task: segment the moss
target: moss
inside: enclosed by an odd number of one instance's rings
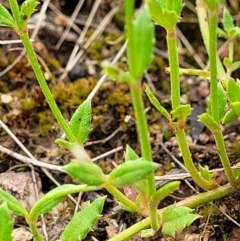
[[[69,106],[78,106],[81,102],[85,100],[96,84],[97,82],[97,80],[93,78],[82,78],[80,79],[79,79],[69,85],[69,96],[68,100]]]
[[[107,34],[105,39],[106,43],[110,43],[114,42],[113,43],[117,41],[117,44],[119,40],[122,40],[118,43],[121,45],[123,44],[125,40],[124,41],[123,35],[120,31],[119,34],[113,33],[109,33]]]
[[[155,55],[154,55],[151,65],[151,69],[156,70],[162,70],[166,67],[166,63],[164,61],[162,57]]]
[[[50,132],[53,128],[53,126],[55,122],[55,120],[52,114],[49,110],[44,111],[40,112],[37,115],[39,125],[38,126],[39,130],[41,133],[42,134],[46,134]]]
[[[112,106],[116,105],[120,105],[127,106],[130,104],[130,99],[131,101],[130,94],[128,92],[128,86],[126,84],[120,83],[120,84],[118,83],[115,90],[110,93],[107,98],[106,103]]]
[[[22,103],[22,110],[25,111],[30,111],[34,109],[37,105],[37,103],[31,98],[25,98],[24,100],[23,98],[21,105]]]
[[[93,44],[91,47],[90,51],[92,59],[96,60],[100,60],[102,59],[101,55],[102,51],[103,46],[104,48],[104,44],[103,40],[99,39],[97,39]]]
[[[58,70],[62,68],[61,64],[56,58],[50,57],[50,59],[49,57],[47,61],[49,69],[52,70]]]
[[[64,108],[68,108],[68,107],[72,108],[76,108],[76,106],[77,106],[85,100],[96,84],[97,80],[93,78],[82,78],[77,80],[72,83],[65,84],[64,82],[59,82],[55,85],[53,86],[52,91],[54,97],[56,101],[60,104],[62,104]]]
[[[52,89],[52,93],[55,100],[59,103],[61,103],[67,100],[68,96],[67,86],[62,82],[61,81],[57,83]]]
[[[106,101],[106,103],[113,106],[114,105],[128,105],[128,104],[130,100],[130,96],[118,90],[117,90],[113,92],[112,92],[108,97]]]

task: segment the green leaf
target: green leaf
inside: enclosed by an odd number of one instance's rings
[[[191,113],[192,109],[190,105],[188,104],[184,105],[181,105],[179,106],[171,112],[172,116],[172,121],[178,122],[181,121],[185,121],[185,120],[190,113]]]
[[[216,121],[221,121],[226,112],[226,104],[227,102],[226,93],[221,83],[218,83],[217,89],[218,105],[218,120]],[[211,96],[210,96],[207,103],[208,107],[208,112],[209,112],[211,116],[212,114],[212,101]]]
[[[130,161],[139,160],[139,157],[133,149],[128,145],[126,146],[125,161],[125,162]]]
[[[75,145],[75,143],[72,143],[60,138],[57,138],[55,141],[55,143],[64,148],[68,149],[68,150],[72,149]]]
[[[1,4],[0,5],[0,25],[3,25],[8,26],[13,28],[17,27],[16,26],[15,22],[12,16],[6,8]]]
[[[218,132],[221,131],[220,127],[218,123],[214,121],[213,117],[208,113],[204,113],[198,116],[200,122],[202,122],[213,134]]]
[[[73,241],[82,240],[86,237],[88,233],[95,224],[98,219],[99,218],[103,208],[104,202],[106,198],[106,195],[105,197],[101,197],[94,200],[91,204],[87,204],[87,205],[83,207],[81,211],[75,214],[64,230],[60,237],[61,241]]]
[[[146,230],[142,230],[141,233],[141,238],[150,238],[157,232],[155,230],[151,229],[144,229]]]
[[[148,97],[150,101],[159,112],[166,117],[169,121],[171,120],[171,116],[166,109],[162,106],[158,100],[154,95],[149,86],[146,85],[146,90],[145,90]]]
[[[232,66],[232,70],[231,68],[232,72],[238,69],[239,69],[240,65],[240,61],[237,61],[233,63]]]
[[[226,7],[224,7],[223,15],[222,20],[223,27],[226,32],[229,33],[230,29],[233,28],[234,28],[234,22],[232,17],[229,11],[228,11]]]
[[[238,116],[231,108],[230,110],[226,112],[225,116],[223,117],[222,122],[223,124],[227,124],[232,122],[238,118]]]
[[[191,209],[187,207],[183,207],[179,206],[171,205],[164,210],[162,216],[163,225],[162,227],[162,231],[165,236],[168,236],[175,237],[175,234],[181,232],[184,228],[188,226],[194,221],[199,218],[200,218],[200,216],[196,214],[192,214],[192,209]]]
[[[232,109],[239,118],[240,115],[240,102],[232,102],[231,105]]]
[[[219,121],[221,121],[226,112],[226,107],[227,101],[226,92],[223,87],[221,83],[218,83],[217,95],[218,99],[218,103],[219,117]]]
[[[232,102],[240,102],[240,90],[239,83],[238,83],[232,78],[231,77],[228,81],[227,88],[227,92],[229,101]]]
[[[223,59],[223,63],[224,65],[227,69],[231,69],[232,67],[232,62],[230,58],[226,57]]]
[[[218,37],[222,37],[227,39],[228,38],[228,34],[223,30],[219,28],[217,28],[217,33]]]
[[[73,161],[63,167],[63,170],[69,175],[76,181],[80,183],[82,183],[90,185],[98,186],[104,183],[105,181],[106,180],[101,168],[97,165],[92,162],[85,161],[73,160]]]
[[[214,11],[218,9],[223,2],[223,0],[203,0],[203,1],[207,6],[210,11]]]
[[[231,29],[230,29],[229,33],[228,33],[230,38],[236,38],[240,37],[240,28],[237,26],[235,27]]]
[[[114,169],[109,175],[107,183],[116,187],[122,187],[124,186],[133,184],[140,180],[147,178],[147,176],[155,170],[159,165],[155,163],[148,161],[142,160],[140,157],[140,159],[123,163]]]
[[[103,61],[101,65],[102,65],[103,71],[105,73],[111,78],[118,81],[121,81],[129,83],[134,82],[134,79],[129,73],[122,70],[115,65],[112,64],[108,61]]]
[[[126,149],[125,158],[125,162],[132,161],[141,160],[141,159],[135,152],[132,148],[127,145]],[[135,182],[133,185],[139,193],[140,193],[145,196],[146,194],[147,196],[147,185],[146,180],[142,180]]]
[[[91,101],[89,100],[85,100],[77,109],[74,114],[73,114],[69,123],[70,128],[72,132],[76,138],[79,144],[82,145],[86,140],[89,134],[90,130],[91,115],[92,111],[91,106]]]
[[[163,27],[168,30],[172,30],[180,19],[180,14],[183,6],[182,1],[176,0],[177,1],[159,0],[147,0],[147,3],[151,17],[157,24]]]
[[[173,11],[175,12],[180,16],[181,11],[183,7],[183,5],[182,0],[173,0],[175,1],[169,0],[157,0],[157,1],[160,5],[164,11]]]
[[[20,11],[20,17],[22,22],[27,22],[27,21],[30,17],[36,10],[36,6],[40,3],[36,0],[25,0],[21,6]]]
[[[208,181],[210,185],[213,185],[215,182],[216,174],[213,172],[209,172],[209,171],[208,169],[201,166],[199,168],[201,174],[204,179]]]
[[[153,55],[154,39],[154,26],[151,20],[147,10],[144,6],[139,12],[136,18],[132,23],[133,31],[128,33],[127,30],[128,43],[127,47],[127,51],[129,70],[130,73],[135,80],[138,80],[143,74],[150,64],[152,60]]]
[[[131,185],[139,192],[137,193],[139,193],[143,196],[147,196],[148,194],[147,195],[148,191],[148,187],[146,179],[141,179],[143,180],[138,181]]]
[[[238,180],[240,177],[240,164],[238,161],[238,164],[237,162],[235,166],[234,164],[234,169],[233,170],[234,174]]]
[[[13,196],[2,189],[0,187],[0,203],[5,202],[7,202],[8,206],[8,207],[12,212],[22,216],[26,218],[27,216],[28,218],[28,213],[27,211],[17,199]]]
[[[11,220],[11,216],[6,202],[3,202],[0,206],[0,240],[3,241],[11,241],[12,239],[11,235],[13,228],[13,221]]]
[[[32,208],[29,215],[30,216],[30,220],[34,220],[41,214],[43,214],[49,211],[60,202],[69,194],[75,193],[87,190],[87,185],[80,185],[66,184],[58,187],[57,187],[49,192],[36,202],[36,203]]]

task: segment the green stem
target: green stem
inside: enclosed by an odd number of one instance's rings
[[[197,0],[196,3],[196,9],[198,17],[198,20],[202,37],[203,37],[204,44],[206,48],[208,53],[209,53],[209,28],[208,21],[205,20],[209,18],[208,17],[206,7],[202,0]],[[218,75],[224,77],[225,75],[225,71],[221,62],[219,58],[219,56],[217,56],[217,65]]]
[[[136,119],[136,124],[143,158],[147,161],[152,161],[151,145],[149,139],[148,127],[146,117],[144,111],[144,106],[142,96],[142,92],[141,83],[140,79],[130,83],[130,88],[132,99],[134,111]],[[154,176],[154,172],[148,176],[147,181],[148,195],[147,200],[148,198],[148,205],[150,218],[151,222],[151,226],[154,231],[157,231],[159,228],[158,221],[157,206],[153,206],[150,198],[156,191]],[[134,1],[130,0],[124,0],[125,5],[126,25],[128,40],[128,44],[127,51],[130,51],[130,47],[134,45],[134,38],[135,38],[133,28],[134,6]],[[137,72],[134,69],[136,65],[130,59],[129,64],[129,72],[133,73]],[[131,58],[133,56],[130,54],[128,54],[128,58]]]
[[[22,41],[25,48],[27,54],[30,60],[31,65],[38,81],[42,91],[51,109],[51,110],[62,129],[65,133],[70,142],[76,142],[76,139],[69,126],[65,120],[58,107],[47,84],[42,72],[35,53],[27,33],[21,32],[19,35]]]
[[[34,236],[34,240],[37,241],[44,241],[44,240],[38,230],[36,226],[37,222],[37,220],[35,220],[29,224],[30,229],[33,236]]]
[[[235,40],[231,39],[229,41],[229,58],[233,63],[234,49],[234,41]]]
[[[175,204],[177,206],[185,206],[190,208],[194,208],[199,206],[210,202],[221,198],[232,193],[237,191],[236,187],[234,187],[229,184],[227,184],[227,185],[219,187],[213,190],[199,194],[198,195],[187,198]],[[134,236],[136,234],[140,232],[142,231],[140,230],[147,229],[150,225],[150,218],[148,217],[139,222],[125,230],[119,234],[108,240],[109,241],[122,241],[127,240]],[[166,208],[159,210],[159,214],[161,215]]]
[[[229,51],[227,52],[229,52],[228,56],[229,60],[233,63],[234,49],[234,41],[233,39],[229,39],[228,43],[228,47]],[[231,76],[232,70],[232,68],[228,68],[227,71],[227,75],[230,76]]]
[[[177,46],[177,42],[176,33],[175,29],[173,30],[167,30],[167,40],[169,60],[169,65],[171,81],[171,92],[172,108],[173,110],[177,108],[180,104],[180,91],[179,70],[179,66]],[[184,129],[177,128],[176,131],[176,136],[178,140],[179,147],[181,151],[184,161],[185,165],[187,168],[194,181],[201,187],[205,189],[211,189],[214,187],[208,183],[199,173],[196,168],[193,162],[187,141]]]
[[[135,37],[134,34],[133,27],[134,9],[134,1],[130,0],[126,0],[124,1],[125,9],[125,15],[126,23],[125,25],[128,42],[127,49],[127,54],[128,58],[131,58],[132,55],[128,53],[129,49],[130,49],[129,46],[133,46],[134,40],[133,38]],[[128,65],[129,69],[130,74],[131,73],[135,73],[134,67],[135,69],[135,64],[130,64]],[[128,63],[132,63],[134,61],[129,60]]]
[[[179,73],[179,69],[178,52],[177,47],[176,30],[174,29],[172,30],[167,30],[167,41],[169,60],[170,71],[171,83],[171,94],[172,106],[172,110],[176,109],[180,104],[180,88]]]
[[[138,210],[138,206],[133,202],[129,199],[122,193],[116,188],[113,186],[109,186],[105,189],[111,194],[112,194],[113,197],[117,199],[117,201],[118,201],[126,207],[132,212],[137,212]]]
[[[217,8],[214,12],[209,10],[209,50],[210,72],[210,89],[211,107],[211,111],[213,119],[218,123],[219,123],[219,119],[218,96],[218,91],[217,68],[217,33],[218,15],[218,11]],[[227,176],[230,183],[234,184],[235,180],[235,176],[231,168],[231,166],[227,155],[225,146],[222,133],[220,130],[219,132],[215,133],[214,134],[215,139],[219,154],[222,164],[225,170]]]
[[[214,133],[214,136],[216,144],[221,161],[224,168],[224,170],[228,178],[228,181],[233,185],[237,184],[236,183],[236,179],[233,171],[231,167],[230,163],[226,150],[224,141],[223,136],[221,131]]]
[[[146,117],[144,111],[144,106],[142,96],[141,86],[141,82],[139,81],[135,83],[130,85],[130,88],[132,99],[136,121],[137,128],[139,140],[140,142],[141,150],[143,158],[148,161],[152,161],[151,145],[150,145],[148,129]],[[149,197],[155,190],[155,186],[154,175],[152,175],[152,181],[150,185],[152,189],[149,190],[150,194]]]
[[[131,93],[135,116],[136,118],[136,122],[138,134],[139,139],[143,158],[147,161],[152,161],[151,145],[150,145],[148,129],[146,117],[144,111],[144,106],[142,96],[141,86],[141,82],[140,81],[136,81],[136,83],[130,85],[130,89]],[[157,210],[157,206],[154,206],[151,204],[150,197],[152,195],[156,192],[154,176],[154,174],[153,173],[148,176],[147,180],[149,204],[149,209],[152,229],[156,231],[159,229],[158,220]]]
[[[201,187],[201,188],[209,190],[215,188],[216,186],[209,184],[209,182],[202,177],[196,168],[192,160],[191,152],[190,152],[186,137],[186,135],[184,129],[177,129],[176,132],[176,136],[178,141],[179,147],[181,151],[183,157],[184,163],[190,174],[195,183]]]
[[[209,51],[210,71],[210,88],[211,108],[211,114],[214,120],[218,123],[219,123],[219,118],[218,97],[218,90],[217,69],[217,32],[218,16],[217,11],[210,11],[209,14]]]

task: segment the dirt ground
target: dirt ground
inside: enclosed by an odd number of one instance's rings
[[[49,4],[36,38],[33,44],[52,93],[64,116],[68,121],[77,106],[93,91],[97,91],[92,97],[93,114],[91,127],[92,129],[85,147],[90,156],[108,173],[123,160],[123,151],[127,143],[140,155],[136,131],[135,122],[128,85],[102,78],[101,62],[106,59],[111,61],[117,54],[124,43],[124,19],[122,1],[115,1],[106,0],[98,1],[86,0],[68,32],[64,33],[69,18],[71,18],[80,1],[52,0]],[[61,165],[67,164],[73,156],[53,142],[63,134],[55,120],[42,93],[26,56],[21,54],[23,49],[21,44],[0,45],[0,117],[10,130],[36,159],[50,164]],[[192,226],[176,236],[175,240],[194,240],[215,241],[223,240],[238,241],[240,233],[240,194],[237,190],[233,195],[196,209],[202,218],[194,222]],[[206,109],[206,99],[209,93],[207,80],[190,76],[181,76],[182,102],[190,103],[194,109],[187,123],[187,133],[194,162],[210,169],[221,168],[220,162],[213,138],[208,130],[197,121],[197,116]],[[176,161],[182,161],[174,134],[168,127],[168,123],[154,108],[144,95],[154,162],[161,164],[156,175],[161,176],[169,172],[175,175],[183,171]],[[179,39],[179,57],[181,67],[201,68],[207,65],[207,55],[201,37],[193,1],[186,1],[178,31]],[[13,156],[0,151],[0,186],[14,195],[29,209],[38,198],[35,194],[30,166]],[[102,217],[85,240],[106,240],[122,230],[139,221],[142,217],[116,209],[117,204],[109,194],[103,191],[82,194],[74,197],[81,206],[101,195],[108,195]],[[169,77],[164,70],[168,65],[165,36],[165,30],[156,26],[156,43],[153,61],[142,82],[151,86],[164,107],[171,109]],[[56,241],[74,212],[76,205],[71,199],[67,199],[44,217],[49,241]],[[71,179],[62,173],[33,166],[36,177],[39,197],[55,187],[57,182],[61,184],[72,183]],[[239,121],[223,127],[226,146],[232,165],[240,162],[240,132]],[[160,203],[161,208],[202,191],[190,179],[181,180],[180,189]],[[1,124],[0,131],[0,145],[16,153],[26,156],[24,151]],[[20,237],[20,231],[26,237],[20,240],[32,240],[23,220],[15,217],[15,237]],[[0,26],[0,40],[15,40],[19,37],[13,30]],[[239,2],[229,0],[228,5],[238,25],[240,21]],[[72,66],[71,54],[76,45],[83,54],[76,64]],[[89,25],[85,35],[78,40],[80,34],[85,31],[87,20],[96,5],[97,11]],[[39,15],[35,15],[29,27],[30,36],[36,27],[36,20]],[[226,183],[226,176],[220,171],[217,178],[220,184]],[[103,30],[92,42],[88,43],[100,25]],[[119,66],[126,67],[125,52],[119,59]],[[174,240],[163,238],[160,232],[149,240]],[[235,59],[239,56],[240,49],[236,48]],[[136,1],[136,8],[141,6],[141,1]],[[240,72],[234,71],[234,77],[238,77]],[[7,1],[2,0],[3,6],[8,6]],[[221,57],[227,54],[227,49],[221,53]],[[96,89],[96,85],[102,81],[100,88]],[[38,8],[38,14],[42,7],[42,1]],[[219,47],[225,41],[220,38]],[[142,240],[138,235],[133,240]],[[104,22],[109,15],[109,23]],[[41,220],[38,227],[42,229]],[[190,42],[185,45],[184,40]]]

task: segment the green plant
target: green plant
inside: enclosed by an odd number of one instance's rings
[[[179,69],[177,49],[176,24],[178,23],[183,5],[182,0],[147,0],[145,5],[134,19],[134,2],[130,0],[125,0],[126,27],[128,43],[127,49],[128,65],[128,71],[124,71],[108,62],[103,63],[104,72],[114,79],[123,81],[129,85],[135,114],[136,122],[142,157],[139,156],[127,145],[124,162],[114,169],[107,175],[91,159],[85,151],[83,145],[89,135],[92,109],[90,100],[86,100],[79,106],[71,118],[69,123],[64,119],[54,100],[42,73],[28,35],[27,28],[27,22],[38,3],[36,0],[26,0],[19,9],[17,0],[9,0],[12,15],[0,4],[0,24],[12,27],[20,36],[39,84],[53,113],[59,124],[65,133],[68,140],[57,139],[56,143],[72,151],[75,156],[74,160],[60,169],[69,175],[82,185],[65,184],[50,191],[44,196],[27,212],[13,196],[0,189],[0,216],[4,218],[4,226],[0,219],[0,233],[4,233],[4,240],[11,240],[9,233],[13,227],[8,210],[24,217],[30,228],[36,241],[44,240],[36,227],[38,216],[47,212],[64,199],[68,194],[105,189],[114,196],[123,208],[131,212],[137,212],[146,218],[117,235],[109,240],[124,240],[140,232],[143,237],[150,237],[162,228],[163,234],[173,236],[200,216],[192,213],[192,208],[222,197],[231,193],[238,187],[238,180],[231,168],[226,151],[220,124],[230,122],[240,115],[239,107],[240,103],[240,85],[231,78],[226,76],[219,63],[216,50],[217,36],[217,17],[222,1],[216,0],[206,0],[202,2],[207,10],[209,18],[209,33],[203,35],[209,56],[210,66],[210,71]],[[161,210],[157,210],[159,203],[172,192],[178,189],[180,182],[176,181],[167,184],[156,190],[154,178],[154,172],[159,166],[153,162],[147,122],[144,111],[141,80],[144,73],[151,63],[154,44],[154,26],[151,19],[166,29],[169,60],[169,68],[171,83],[172,112],[168,112],[160,103],[154,95],[149,87],[146,87],[146,93],[150,101],[169,122],[170,127],[175,131],[179,146],[183,156],[184,162],[193,180],[204,189],[211,190],[195,196]],[[215,180],[215,174],[202,167],[198,170],[194,165],[186,138],[185,129],[186,120],[192,109],[189,104],[184,105],[180,104],[180,88],[179,75],[187,73],[201,75],[210,77],[210,93],[207,112],[199,116],[199,120],[208,127],[214,136],[221,160],[230,184],[219,187]],[[62,241],[69,240],[82,240],[93,226],[102,212],[105,197],[100,197],[73,216],[60,237]],[[230,14],[225,10],[223,17],[225,36],[231,41],[239,35],[239,29],[235,28]],[[224,61],[225,66],[230,74],[239,64],[233,61],[233,48],[232,43],[229,52],[229,58]],[[137,196],[134,203],[118,189],[129,185],[137,191]],[[219,82],[217,72],[218,68],[223,74]],[[228,102],[229,111],[224,110]],[[83,220],[84,225],[80,224],[79,229],[79,220]]]

